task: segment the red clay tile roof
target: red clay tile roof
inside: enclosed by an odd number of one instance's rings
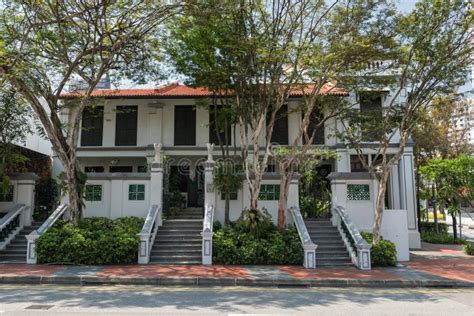
[[[117,98],[168,98],[191,97],[207,97],[212,96],[212,92],[203,87],[191,87],[183,85],[177,83],[173,83],[162,87],[154,88],[122,89],[97,89],[92,92],[92,97]],[[341,88],[337,88],[332,84],[328,82],[321,90],[321,94],[328,94],[333,95],[346,96],[347,92]],[[303,89],[300,87],[294,89],[290,92],[293,97],[303,96],[303,93],[308,94],[312,92],[312,86],[308,85]],[[61,95],[62,98],[67,99],[75,98],[80,96],[82,92],[70,92]]]

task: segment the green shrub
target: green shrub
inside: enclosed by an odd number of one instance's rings
[[[371,250],[371,266],[395,266],[397,262],[397,254],[396,247],[394,243],[390,241],[381,239],[377,245],[372,245]],[[365,232],[361,232],[362,237],[369,243],[372,243],[373,235],[370,233]]]
[[[474,242],[466,242],[466,243],[464,247],[464,251],[467,255],[474,256]]]
[[[232,223],[223,229],[219,224],[214,224],[213,249],[213,262],[220,264],[237,264],[242,265],[263,264],[282,264],[299,265],[303,263],[303,250],[296,229],[288,229],[282,234],[270,220],[266,212],[261,213],[244,210],[243,214],[238,221]]]
[[[426,242],[436,244],[463,244],[466,242],[463,240],[458,238],[456,239],[452,236],[445,232],[442,232],[438,233],[429,231],[427,232],[422,232],[421,235],[421,239]]]
[[[37,240],[36,245],[36,249],[39,263],[61,263],[94,265],[136,263],[137,259],[137,251],[139,244],[139,239],[137,235],[140,231],[144,223],[144,219],[135,217],[128,217],[112,220],[105,218],[98,217],[81,219],[76,227],[67,222],[59,221]]]
[[[435,226],[434,222],[421,222],[420,224],[420,228],[421,232],[435,232]],[[445,223],[438,223],[438,230],[441,234],[441,232],[447,233],[448,231],[448,225]]]

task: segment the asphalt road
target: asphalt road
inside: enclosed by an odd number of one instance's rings
[[[474,289],[427,290],[423,289],[353,289],[316,288],[306,289],[248,288],[173,288],[117,286],[113,287],[29,286],[16,286],[2,285],[0,289],[0,315],[160,315],[228,315],[251,314],[288,315],[446,315],[474,315]]]

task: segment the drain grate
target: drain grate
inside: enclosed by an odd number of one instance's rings
[[[55,306],[53,305],[31,305],[27,307],[24,309],[37,310],[48,310]]]

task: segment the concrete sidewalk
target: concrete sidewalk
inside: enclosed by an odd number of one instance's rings
[[[0,284],[60,284],[83,285],[112,284],[136,285],[183,286],[263,286],[286,287],[402,287],[474,287],[474,257],[465,256],[460,248],[454,248],[450,246],[424,244],[422,250],[412,252],[412,261],[403,263],[401,267],[381,268],[375,268],[370,271],[361,271],[354,267],[322,267],[311,271],[298,266],[229,266],[215,265],[211,266],[147,265],[85,266],[0,264]]]

